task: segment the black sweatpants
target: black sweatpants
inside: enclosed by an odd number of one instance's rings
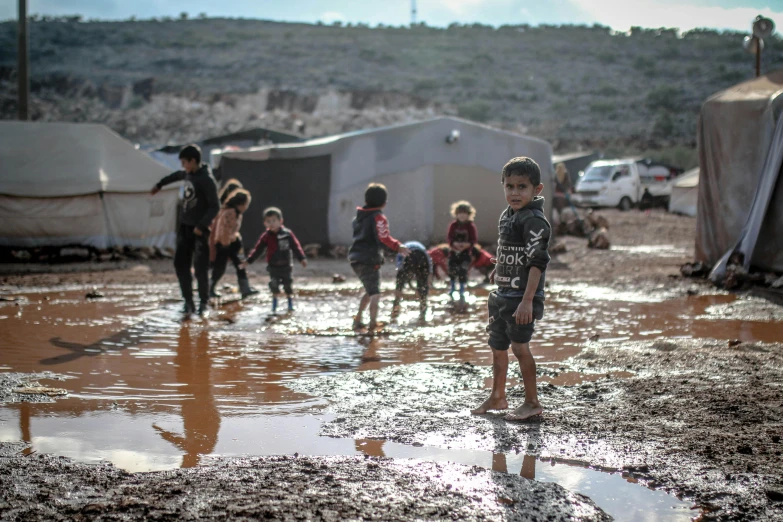
[[[467,283],[468,279],[468,272],[472,261],[471,254],[471,249],[466,249],[466,250],[459,252],[452,250],[449,255],[448,268],[449,268],[448,275],[451,280],[457,279],[461,283]]]
[[[272,293],[276,295],[280,293],[280,286],[282,285],[287,296],[291,296],[293,294],[292,285],[292,274],[293,268],[289,265],[280,266],[272,265],[268,265],[267,270],[270,276],[269,287]]]
[[[186,302],[193,302],[191,265],[194,269],[198,285],[199,300],[206,303],[209,298],[209,255],[208,232],[198,236],[194,233],[195,227],[182,224],[178,230],[174,260],[175,271],[180,285],[182,295]]]
[[[212,284],[214,287],[225,273],[228,261],[231,261],[236,270],[238,280],[247,279],[246,271],[239,268],[244,259],[242,240],[238,238],[228,246],[216,245],[216,255],[212,271]]]

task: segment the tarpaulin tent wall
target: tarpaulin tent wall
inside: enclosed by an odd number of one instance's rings
[[[260,214],[266,205],[282,206],[286,224],[294,230],[303,242],[348,245],[352,239],[351,223],[357,207],[363,205],[364,191],[369,182],[385,183],[389,191],[389,201],[384,211],[389,217],[392,235],[404,241],[416,240],[428,243],[444,240],[451,217],[449,211],[452,202],[467,198],[477,209],[477,223],[480,244],[493,245],[497,240],[497,219],[505,206],[500,177],[502,166],[513,156],[530,156],[540,164],[547,200],[551,194],[552,152],[550,144],[540,139],[518,135],[456,118],[444,117],[430,120],[338,135],[292,144],[284,144],[224,154],[222,160],[224,178],[238,178],[253,193],[253,203],[244,220],[242,233],[248,243],[256,238],[263,226]],[[449,144],[446,139],[455,131],[459,132],[459,139]]]
[[[686,172],[676,179],[673,184],[668,207],[669,212],[695,217],[697,213],[699,174],[699,168],[697,167]]]
[[[105,126],[96,124],[17,122],[0,122],[0,157],[3,163],[0,178],[0,247],[32,247],[78,245],[98,248],[123,247],[174,247],[175,235],[178,189],[172,186],[154,197],[149,197],[149,191],[156,182],[171,171],[154,161]]]
[[[783,272],[783,183],[778,182],[783,144],[775,141],[776,127],[780,126],[783,107],[783,71],[776,72],[742,83],[720,92],[708,99],[701,109],[698,138],[700,162],[699,193],[697,219],[696,259],[711,264],[716,263],[744,242],[749,250],[744,257],[745,265]]]

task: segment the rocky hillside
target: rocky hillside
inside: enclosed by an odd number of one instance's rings
[[[292,130],[302,123],[308,136],[422,118],[439,113],[453,114],[546,138],[559,150],[571,150],[578,146],[643,149],[694,145],[697,113],[707,95],[753,76],[753,58],[742,50],[742,34],[694,31],[679,35],[673,30],[633,30],[628,34],[615,34],[605,27],[452,26],[444,29],[423,26],[411,28],[307,25],[250,20],[216,19],[109,22],[83,22],[73,19],[38,21],[31,23],[31,66],[34,94],[34,119],[105,122],[130,139],[145,143],[178,142],[210,134],[262,125]],[[15,117],[15,23],[0,23],[0,118]],[[783,65],[778,38],[767,44],[763,66],[766,71]]]

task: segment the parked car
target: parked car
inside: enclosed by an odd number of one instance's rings
[[[673,180],[683,171],[680,169],[646,159],[629,158],[625,159],[599,160],[589,164],[577,183],[573,197],[574,203],[580,206],[599,207],[616,207],[626,211],[641,201],[647,189],[653,204],[667,204],[671,193]]]

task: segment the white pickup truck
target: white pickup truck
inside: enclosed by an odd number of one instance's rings
[[[645,159],[629,158],[627,159],[603,160],[591,162],[578,179],[572,201],[579,206],[600,207],[616,207],[626,211],[641,201],[646,189],[652,197],[652,202],[667,203],[671,193],[673,179],[683,171]]]

